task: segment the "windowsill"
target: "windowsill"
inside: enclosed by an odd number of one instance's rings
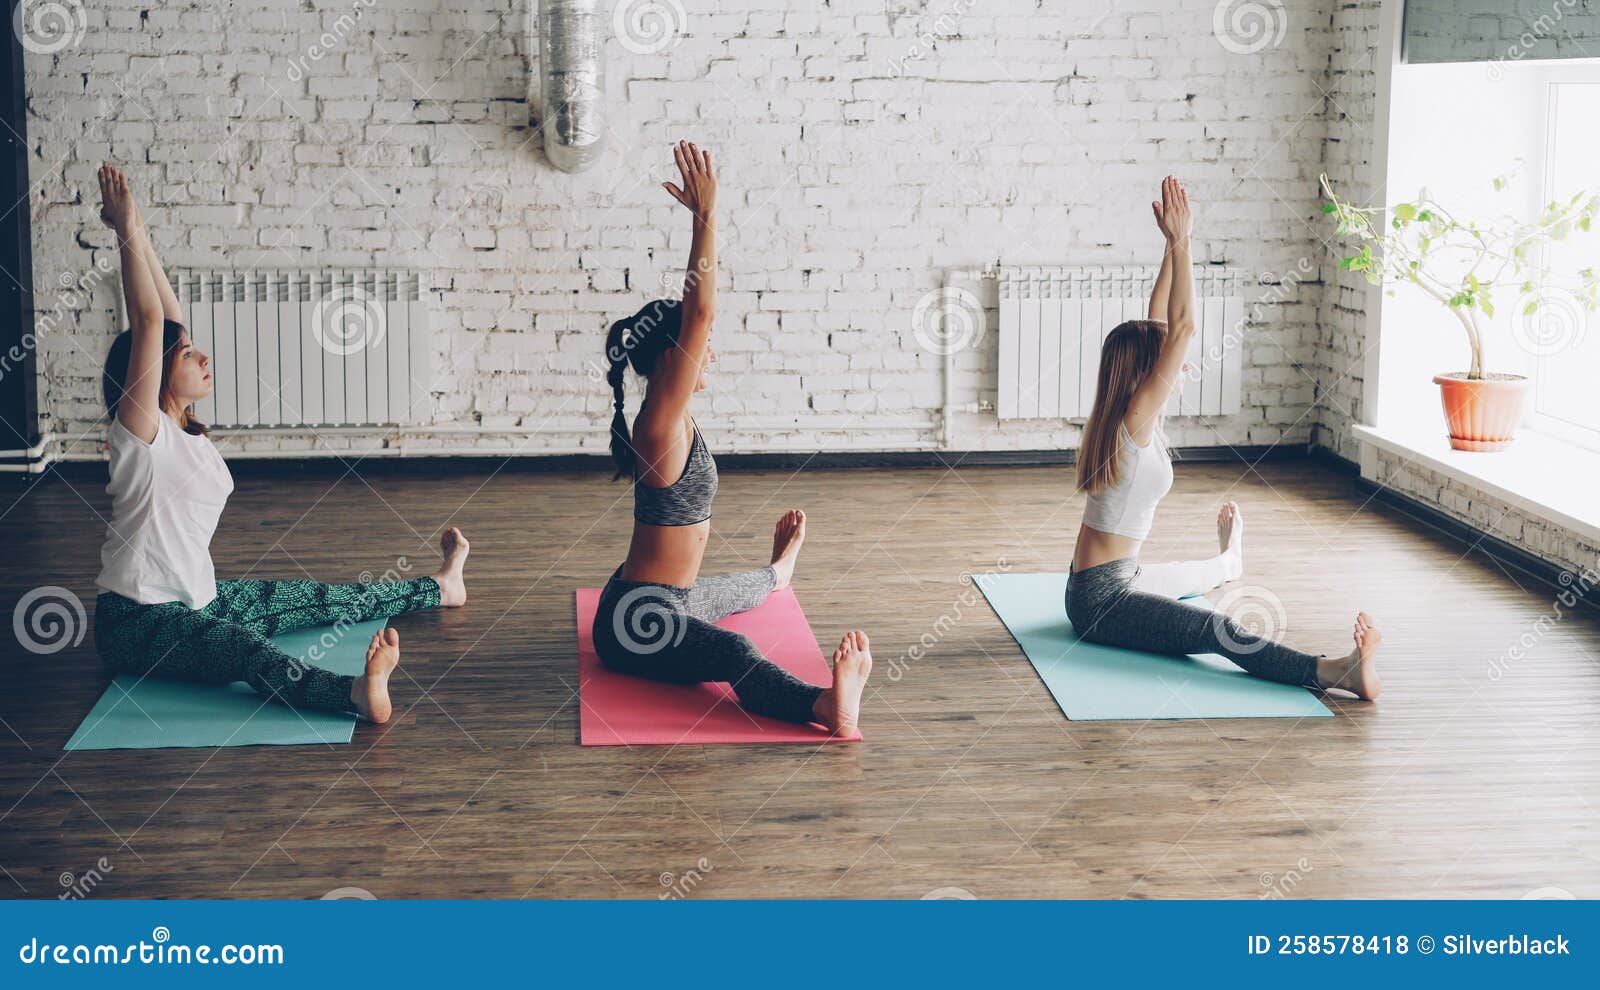
[[[1475,452],[1452,450],[1446,436],[1436,433],[1421,434],[1375,428],[1357,424],[1353,432],[1363,442],[1405,458],[1517,507],[1530,515],[1575,532],[1592,542],[1600,542],[1600,498],[1596,498],[1596,480],[1600,478],[1600,453],[1524,428],[1509,449],[1497,452]]]

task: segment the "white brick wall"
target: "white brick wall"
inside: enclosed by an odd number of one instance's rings
[[[688,135],[716,149],[725,191],[717,368],[704,419],[723,449],[924,448],[938,444],[942,360],[918,346],[909,326],[914,304],[951,270],[993,263],[1153,261],[1160,246],[1144,205],[1167,170],[1187,176],[1201,205],[1196,255],[1261,273],[1265,284],[1246,345],[1243,413],[1174,430],[1180,444],[1305,443],[1311,436],[1321,270],[1316,187],[1328,108],[1318,87],[1337,37],[1323,3],[1289,0],[1259,49],[1214,32],[1215,0],[1135,0],[1115,5],[1043,0],[750,1],[733,6],[686,0],[682,35],[659,53],[642,55],[608,44],[611,148],[599,167],[575,177],[549,167],[530,124],[531,4],[522,0],[382,0],[341,25],[361,0],[268,0],[189,7],[110,0],[87,6],[83,38],[55,53],[28,55],[36,292],[53,327],[41,336],[44,426],[93,455],[103,430],[96,375],[113,331],[112,278],[87,277],[112,242],[94,216],[93,169],[103,157],[126,163],[143,191],[162,256],[171,266],[388,266],[427,272],[437,327],[434,424],[484,433],[413,432],[407,449],[604,450],[610,395],[590,370],[609,320],[633,311],[685,262],[685,216],[659,189],[671,140]],[[1077,428],[1049,422],[1006,425],[981,412],[959,417],[957,447],[1019,449],[1075,445]],[[958,357],[957,404],[994,398],[996,334]],[[247,449],[366,448],[371,437],[268,437],[229,441]]]
[[[1600,546],[1563,527],[1532,517],[1503,500],[1481,493],[1412,461],[1381,450],[1376,456],[1376,468],[1373,480],[1392,490],[1439,509],[1498,540],[1515,545],[1550,562],[1576,576],[1600,572]]]
[[[1376,103],[1376,65],[1380,0],[1340,3],[1332,17],[1325,85],[1327,89],[1326,129],[1321,158],[1324,169],[1342,195],[1358,203],[1372,200],[1373,123]],[[1329,274],[1320,303],[1314,352],[1318,390],[1314,415],[1316,443],[1353,462],[1359,458],[1359,447],[1350,427],[1360,417],[1363,385],[1367,282],[1358,275],[1339,271],[1338,263],[1348,246],[1334,239],[1332,225],[1319,215],[1316,233],[1323,242],[1322,266]]]

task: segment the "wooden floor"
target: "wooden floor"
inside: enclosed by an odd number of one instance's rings
[[[624,552],[631,512],[626,489],[594,474],[476,473],[443,478],[359,477],[242,478],[214,545],[218,575],[349,580],[390,569],[398,554],[425,561],[442,525],[461,525],[473,543],[467,608],[395,619],[406,649],[395,723],[360,727],[351,746],[63,753],[62,746],[104,687],[91,642],[41,657],[6,639],[0,701],[0,896],[49,898],[64,893],[63,875],[102,874],[94,897],[319,897],[343,887],[382,897],[700,897],[1519,897],[1544,887],[1600,897],[1600,622],[1592,615],[1552,617],[1552,591],[1361,495],[1349,478],[1307,461],[1257,466],[1182,464],[1148,552],[1153,559],[1200,556],[1215,546],[1214,508],[1224,493],[1246,509],[1248,584],[1272,590],[1288,607],[1290,641],[1315,651],[1343,650],[1357,608],[1372,611],[1385,634],[1381,704],[1334,701],[1335,719],[1069,723],[963,572],[1064,570],[1080,511],[1065,468],[724,472],[708,570],[764,564],[774,518],[793,505],[811,518],[796,591],[825,647],[855,625],[871,632],[877,664],[858,745],[580,748],[572,589],[603,582]],[[90,611],[107,500],[95,482],[0,483],[6,551],[0,562],[1,619],[29,589],[54,583],[76,591]],[[1504,658],[1522,637],[1533,643],[1520,662]],[[927,636],[926,657],[908,661],[907,648]]]

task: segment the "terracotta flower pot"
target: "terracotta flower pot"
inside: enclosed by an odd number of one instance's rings
[[[1494,373],[1481,380],[1472,380],[1463,372],[1436,375],[1432,380],[1440,386],[1442,403],[1449,430],[1451,446],[1457,450],[1480,451],[1497,451],[1510,447],[1525,410],[1529,381],[1525,376]]]

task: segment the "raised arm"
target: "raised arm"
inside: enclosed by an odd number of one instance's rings
[[[116,416],[123,426],[146,443],[154,442],[159,425],[163,351],[164,309],[148,259],[154,257],[145,234],[143,220],[124,175],[112,165],[102,165],[99,173],[102,221],[115,232],[119,246],[122,284],[132,338],[125,392],[117,401]]]
[[[1191,219],[1186,189],[1170,175],[1163,183],[1157,221],[1167,238],[1167,250],[1162,266],[1170,281],[1165,309],[1167,329],[1156,365],[1149,377],[1135,392],[1130,404],[1125,425],[1138,443],[1147,445],[1153,437],[1163,409],[1180,382],[1186,357],[1195,329],[1193,306],[1194,285],[1189,243]]]
[[[181,306],[153,246],[153,242],[146,232],[145,243],[145,260],[161,303],[165,319],[180,323],[185,323]]]
[[[1167,322],[1167,309],[1171,286],[1172,267],[1170,242],[1164,248],[1161,265],[1149,301],[1147,317],[1151,321]],[[1156,210],[1158,226],[1161,222],[1161,209],[1159,203],[1152,203]]]
[[[664,353],[651,377],[648,404],[637,427],[646,431],[681,429],[681,421],[702,374],[707,357],[710,333],[714,315],[716,270],[715,219],[716,182],[710,154],[685,140],[674,151],[683,186],[663,182],[665,190],[692,212],[693,233],[689,263],[684,284],[680,331],[676,349]]]

